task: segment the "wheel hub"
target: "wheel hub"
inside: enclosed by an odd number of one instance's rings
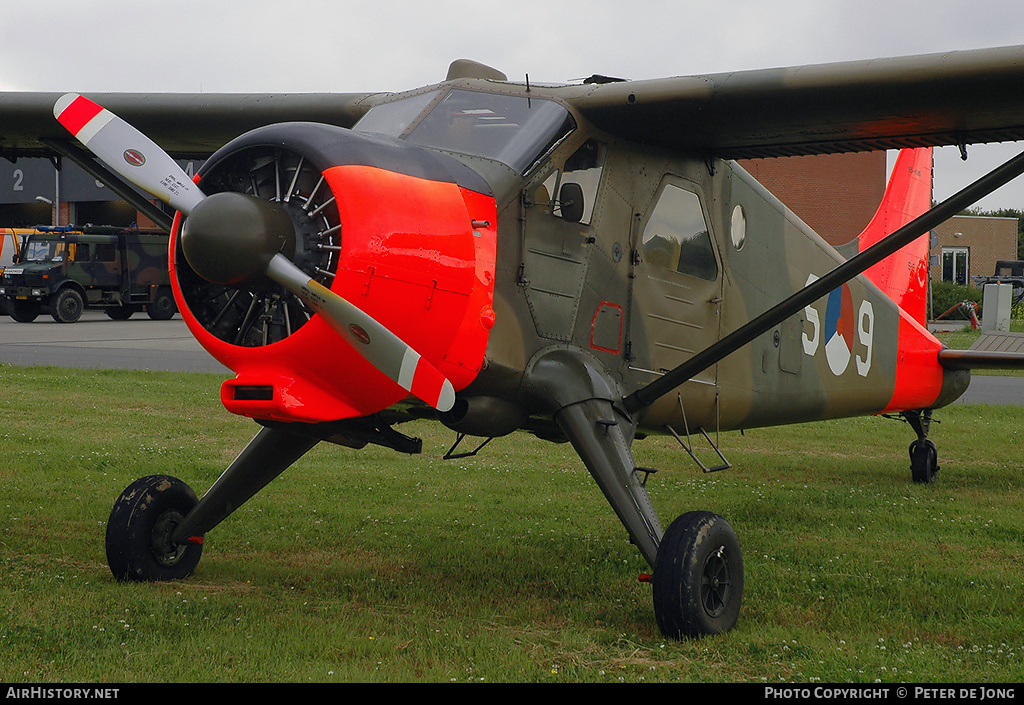
[[[702,574],[701,595],[702,605],[709,616],[718,617],[724,612],[728,603],[730,588],[729,564],[724,545],[710,554],[705,562]]]
[[[182,521],[184,517],[179,512],[171,510],[160,515],[154,524],[151,536],[151,548],[154,556],[159,563],[165,566],[172,566],[180,560],[186,549],[187,545],[177,545],[171,539],[174,530]]]

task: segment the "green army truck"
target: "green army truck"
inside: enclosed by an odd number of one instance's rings
[[[71,227],[38,228],[24,238],[15,263],[4,268],[0,280],[0,295],[5,301],[9,315],[18,322],[31,322],[43,312],[48,312],[56,322],[69,323],[77,322],[85,309],[101,309],[113,320],[125,320],[144,309],[152,320],[170,319],[176,311],[168,275],[168,236],[161,231],[88,226],[78,229]]]

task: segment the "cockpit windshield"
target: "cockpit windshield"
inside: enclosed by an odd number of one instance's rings
[[[437,92],[419,95],[374,107],[354,126],[356,131],[375,132],[405,139],[417,145],[485,157],[502,162],[522,175],[556,143],[575,128],[575,121],[563,106],[550,100],[487,93],[458,89],[450,91],[421,118],[419,113],[438,96]]]

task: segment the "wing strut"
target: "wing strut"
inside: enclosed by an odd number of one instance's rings
[[[630,415],[652,404],[661,397],[748,343],[808,305],[817,300],[987,195],[1024,173],[1024,153],[1021,153],[867,249],[747,323],[655,381],[636,391],[622,400]]]

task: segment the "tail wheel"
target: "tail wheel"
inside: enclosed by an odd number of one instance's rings
[[[937,450],[935,444],[927,439],[912,441],[909,450],[911,465],[912,478],[915,483],[932,483],[936,481],[939,468],[937,460]]]
[[[707,512],[690,512],[679,517],[667,529],[658,550],[653,581],[654,608],[660,629],[665,636],[676,639],[725,633],[734,627],[741,607],[744,576],[741,552],[735,532],[723,517]]]
[[[202,543],[175,544],[172,540],[173,531],[198,502],[197,496],[190,487],[178,479],[163,474],[141,478],[126,488],[115,503],[108,521],[106,533],[106,550],[109,567],[117,580],[124,582],[145,582],[181,579],[191,575],[199,562],[202,551]]]
[[[206,195],[229,191],[244,193],[281,204],[292,220],[296,234],[295,265],[328,289],[336,273],[341,241],[341,227],[333,195],[320,170],[299,154],[279,147],[259,146],[242,149],[221,160],[204,175],[200,185]],[[239,288],[214,284],[199,277],[186,262],[179,243],[176,254],[179,284],[188,307],[199,323],[217,338],[236,346],[259,347],[283,340],[301,328],[315,313],[281,286],[268,281],[263,285]]]

